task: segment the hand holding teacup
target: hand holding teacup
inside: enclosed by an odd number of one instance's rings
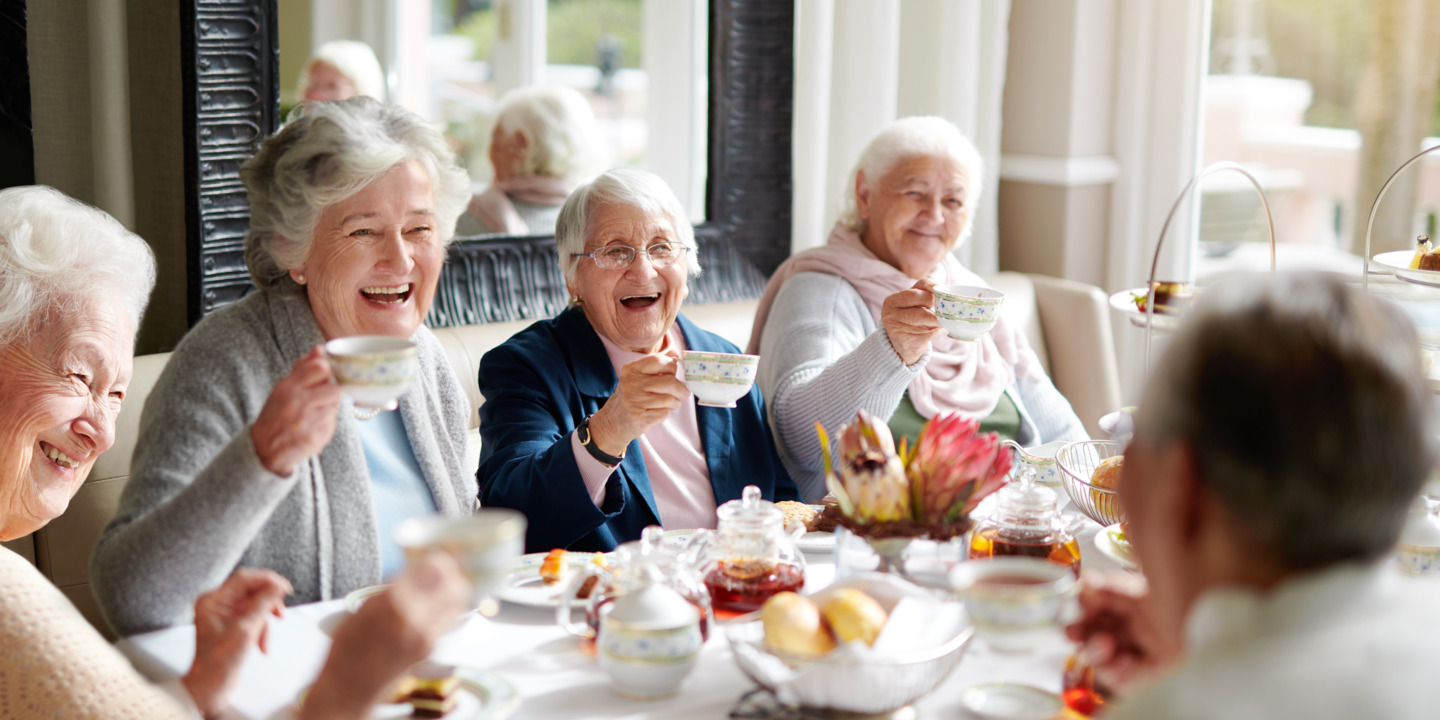
[[[646,355],[621,367],[616,389],[601,409],[592,416],[589,427],[593,441],[599,449],[612,456],[620,456],[629,443],[642,435],[652,427],[662,422],[689,397],[689,392],[678,376],[680,358],[675,352]]]
[[[907,366],[915,364],[929,349],[932,341],[944,336],[945,331],[933,310],[935,299],[932,291],[935,285],[926,280],[919,280],[911,287],[888,296],[882,304],[880,321],[895,352]]]
[[[275,385],[251,428],[251,439],[258,458],[267,471],[280,476],[288,476],[299,463],[321,451],[334,435],[341,390],[335,381],[323,347],[318,346],[295,363],[290,373]]]

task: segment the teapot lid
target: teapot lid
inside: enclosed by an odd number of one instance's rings
[[[1009,514],[1032,515],[1050,514],[1056,511],[1058,497],[1054,490],[1036,483],[1034,470],[1028,468],[1015,480],[1008,483],[996,493],[997,511]]]
[[[666,629],[680,627],[698,622],[700,615],[698,609],[674,589],[659,581],[653,570],[647,570],[651,580],[638,590],[625,594],[614,601],[613,608],[606,616],[610,621],[619,622],[640,629]]]
[[[741,499],[728,501],[717,509],[718,519],[722,521],[738,521],[745,523],[767,524],[772,522],[783,523],[784,513],[774,503],[763,499],[759,487],[748,484],[743,490]]]

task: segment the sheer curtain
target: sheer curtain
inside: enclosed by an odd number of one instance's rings
[[[1000,113],[1005,74],[1010,0],[796,0],[794,152],[794,203],[792,223],[792,252],[822,245],[837,217],[853,164],[869,139],[893,119],[913,115],[939,115],[952,121],[975,142],[986,162],[984,188],[971,239],[956,252],[961,261],[981,275],[997,271],[996,194],[1000,156]]]

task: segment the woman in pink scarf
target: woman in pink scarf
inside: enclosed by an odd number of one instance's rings
[[[894,122],[867,145],[853,173],[853,194],[826,245],[792,256],[773,274],[760,303],[748,352],[761,354],[758,382],[771,405],[772,424],[782,458],[805,498],[813,500],[824,494],[822,459],[813,423],[836,429],[861,409],[888,420],[895,434],[914,437],[927,419],[954,411],[1025,445],[1086,437],[1082,424],[1042,370],[1022,331],[1002,320],[977,342],[950,339],[933,314],[933,286],[948,284],[986,285],[950,254],[968,234],[983,178],[980,154],[952,123],[938,117],[911,117]]]
[[[457,227],[457,235],[500,233],[511,235],[552,234],[560,207],[573,189],[599,172],[603,164],[603,142],[592,108],[579,92],[566,86],[534,86],[511,90],[500,99],[489,154],[495,177],[490,187],[473,198]]]

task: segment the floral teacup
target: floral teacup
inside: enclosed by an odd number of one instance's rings
[[[934,313],[952,338],[960,340],[974,340],[989,332],[998,321],[1004,300],[1004,294],[997,290],[985,287],[954,285],[941,285],[932,290],[935,299]]]
[[[735,408],[737,400],[749,393],[755,380],[759,359],[758,355],[692,351],[682,353],[683,380],[688,389],[696,396],[699,405],[709,407]]]
[[[1065,441],[1055,441],[1026,449],[1013,441],[1007,440],[1004,444],[1012,448],[1015,457],[1014,476],[1017,478],[1027,470],[1033,471],[1036,484],[1058,489],[1062,486],[1063,474],[1055,455],[1066,443]]]

